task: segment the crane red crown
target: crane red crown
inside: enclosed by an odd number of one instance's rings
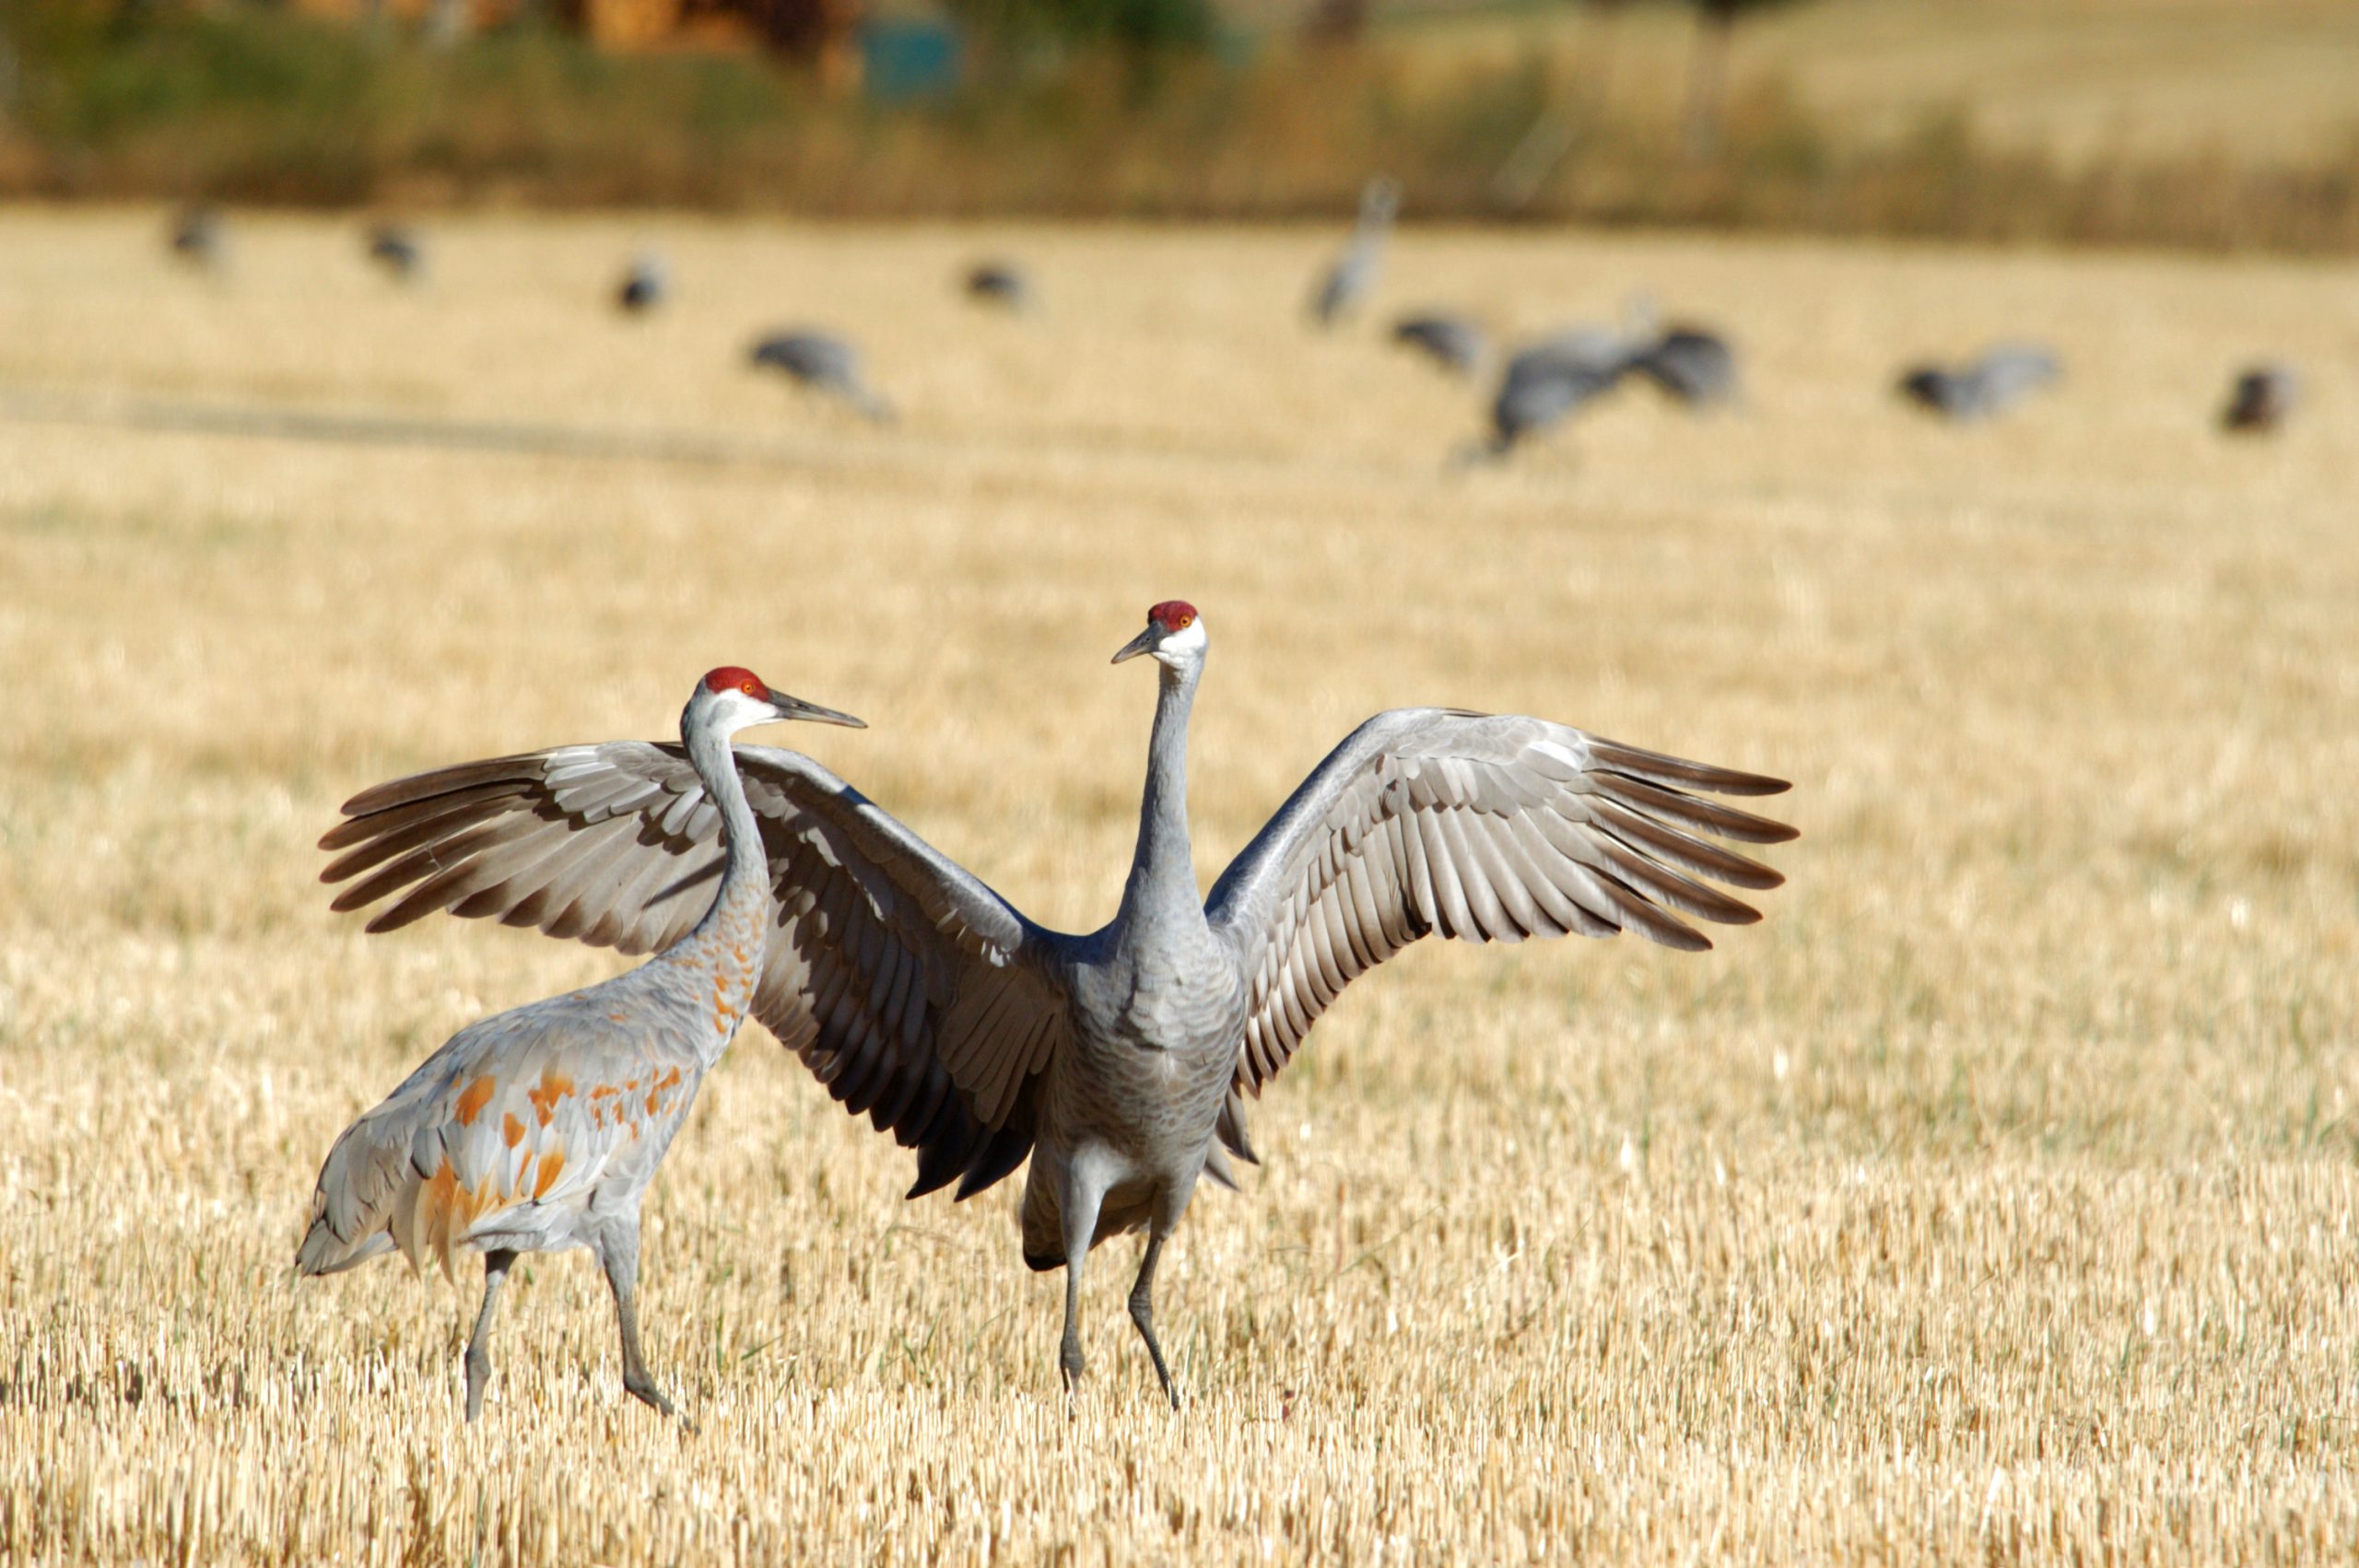
[[[722,666],[711,670],[704,678],[704,685],[709,692],[717,695],[734,689],[759,700],[769,700],[770,693],[765,683],[750,670],[735,666]]]
[[[1171,631],[1184,630],[1196,620],[1198,613],[1193,605],[1184,601],[1173,600],[1159,603],[1149,609],[1147,618]]]

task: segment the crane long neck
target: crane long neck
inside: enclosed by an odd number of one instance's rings
[[[683,726],[687,753],[710,799],[721,813],[725,861],[723,875],[713,903],[687,940],[697,941],[752,918],[756,932],[765,929],[771,895],[767,858],[757,822],[748,803],[729,737],[715,726]]]
[[[1138,837],[1122,902],[1121,921],[1127,927],[1145,916],[1201,923],[1203,910],[1193,868],[1186,804],[1186,751],[1188,721],[1201,667],[1178,671],[1161,668],[1160,691],[1151,740]]]

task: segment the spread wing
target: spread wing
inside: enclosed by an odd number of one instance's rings
[[[1388,711],[1362,724],[1320,765],[1215,883],[1206,907],[1213,927],[1233,944],[1249,981],[1249,1016],[1236,1082],[1255,1092],[1276,1074],[1347,983],[1427,932],[1478,941],[1632,930],[1663,944],[1697,951],[1711,943],[1679,917],[1750,924],[1758,912],[1706,882],[1765,890],[1783,881],[1778,872],[1699,835],[1768,844],[1797,837],[1790,826],[1704,799],[1697,791],[1757,796],[1786,790],[1787,782],[1649,753],[1536,719],[1427,708]]]
[[[846,1107],[920,1153],[914,1197],[959,1178],[961,1198],[990,1186],[1023,1162],[1032,1144],[1032,1084],[1066,1036],[1066,994],[1059,955],[1071,939],[1044,930],[827,769],[793,751],[740,746],[735,752],[748,801],[761,825],[779,906],[779,927],[768,943],[753,1011]],[[367,930],[394,930],[436,911],[494,919],[636,954],[657,951],[686,934],[709,907],[723,866],[719,815],[677,744],[621,742],[558,748],[439,769],[363,790],[320,843],[338,854],[322,880],[347,883],[333,902],[339,912],[380,905]]]

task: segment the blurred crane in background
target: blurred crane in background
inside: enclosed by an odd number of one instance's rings
[[[375,225],[368,234],[366,247],[367,256],[397,281],[415,282],[424,275],[426,253],[422,237],[408,226],[391,222]]]
[[[217,210],[208,205],[197,205],[182,208],[176,216],[169,236],[169,245],[176,259],[199,269],[217,270],[227,264],[228,244],[225,225]]]
[[[2300,400],[2299,380],[2291,367],[2281,362],[2268,361],[2250,367],[2235,377],[2228,402],[2219,416],[2222,428],[2232,433],[2262,434],[2277,431],[2295,411]]]
[[[1420,352],[1444,369],[1461,376],[1474,374],[1489,353],[1489,339],[1482,326],[1470,318],[1444,312],[1421,312],[1402,316],[1394,322],[1391,334],[1394,342]]]
[[[874,422],[889,423],[896,417],[892,406],[870,387],[865,379],[860,354],[849,342],[829,333],[806,328],[779,332],[760,339],[748,356],[754,367],[778,370],[802,385],[844,401]]]
[[[640,315],[652,311],[666,302],[671,293],[670,271],[663,258],[659,253],[645,252],[637,256],[616,287],[615,297],[616,308],[627,314]]]
[[[1351,239],[1324,275],[1311,299],[1311,315],[1320,326],[1332,326],[1356,310],[1372,289],[1381,267],[1384,250],[1399,208],[1400,188],[1390,177],[1379,176],[1368,181],[1363,191],[1358,219]]]
[[[2034,344],[2009,344],[1993,346],[1977,359],[1962,366],[1919,365],[1905,372],[1896,388],[1902,396],[1926,410],[1954,421],[1968,422],[1991,417],[2012,409],[2035,392],[2057,380],[2062,372],[2060,361],[2050,350]]]
[[[972,265],[964,275],[963,289],[970,299],[980,304],[995,306],[1018,313],[1031,310],[1035,302],[1035,291],[1028,272],[1018,264],[1005,260],[987,260]]]

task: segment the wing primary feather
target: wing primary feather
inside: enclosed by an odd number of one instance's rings
[[[1020,1129],[1012,1125],[1001,1128],[990,1136],[960,1182],[955,1199],[961,1201],[996,1184],[1022,1164],[1030,1152],[1034,1136],[1028,1128]]]
[[[1779,872],[1747,857],[1607,801],[1597,800],[1590,802],[1590,813],[1597,827],[1623,842],[1635,852],[1659,859],[1695,873],[1751,890],[1765,891],[1782,885],[1785,879]],[[1574,820],[1568,824],[1570,831],[1586,832],[1589,825]]]
[[[1598,765],[1663,784],[1693,786],[1725,795],[1761,796],[1785,792],[1792,787],[1787,780],[1696,762],[1589,735],[1588,745]]]
[[[364,817],[439,796],[456,793],[480,785],[524,780],[536,784],[541,781],[549,752],[523,754],[438,768],[381,783],[355,794],[341,805],[340,813],[346,817]]]
[[[387,859],[474,824],[515,809],[511,803],[528,797],[529,791],[522,785],[492,787],[456,797],[444,797],[367,817],[345,819],[322,837],[318,847],[324,850],[348,849],[320,873],[323,883],[341,883]]]
[[[341,890],[331,901],[330,909],[342,914],[378,901],[416,882],[444,874],[471,860],[486,845],[508,841],[537,832],[545,825],[535,820],[521,824],[508,818],[496,818],[467,828],[439,842],[414,849],[370,876]]]
[[[1671,818],[1674,822],[1745,842],[1767,844],[1790,841],[1800,835],[1793,826],[1679,791],[1664,789],[1631,776],[1607,772],[1589,775],[1589,781],[1599,793],[1620,803]]]

